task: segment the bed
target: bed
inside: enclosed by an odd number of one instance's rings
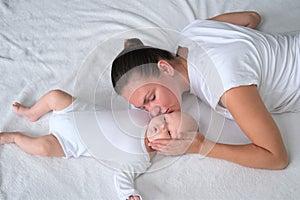
[[[57,0],[48,1],[44,0],[36,1],[0,0],[0,89],[1,93],[0,104],[0,131],[21,131],[33,136],[48,134],[49,113],[36,122],[29,122],[14,113],[11,106],[13,102],[18,101],[29,106],[50,89],[61,89],[75,96],[80,96],[108,108],[121,108],[129,106],[122,99],[112,95],[112,89],[109,76],[109,67],[113,58],[121,50],[123,40],[129,37],[141,37],[146,44],[172,49],[173,39],[183,27],[195,19],[205,19],[226,12],[252,10],[259,12],[264,19],[258,29],[268,32],[284,32],[300,30],[300,2],[296,0],[285,0],[262,1],[248,0],[243,1],[231,0],[190,1],[174,0],[149,1],[145,0],[132,1],[118,0],[88,0],[84,1],[74,0],[61,1]],[[300,199],[300,193],[300,150],[299,146],[300,140],[299,128],[300,113],[287,113],[273,116],[280,128],[290,156],[290,164],[285,170],[275,171],[246,168],[226,161],[192,155],[165,157],[159,155],[148,172],[137,178],[136,187],[141,193],[144,199],[248,199]],[[0,145],[0,199],[112,199],[117,199],[112,177],[113,170],[95,159],[83,157],[78,159],[48,158],[30,155],[21,151],[15,144]]]

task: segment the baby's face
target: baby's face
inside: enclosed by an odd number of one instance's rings
[[[178,138],[178,133],[183,132],[189,132],[196,131],[198,130],[198,126],[196,122],[191,116],[181,112],[174,112],[167,114],[163,114],[155,117],[151,120],[148,126],[146,135],[148,139],[150,142],[156,139],[167,139],[174,138],[174,139]]]

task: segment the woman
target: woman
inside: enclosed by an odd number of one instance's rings
[[[182,93],[189,91],[197,96],[227,118],[233,118],[252,143],[245,145],[238,145],[214,144],[199,134],[192,142],[188,149],[180,148],[181,140],[159,140],[151,142],[151,147],[164,154],[173,155],[183,153],[199,153],[211,157],[228,160],[249,167],[271,169],[284,169],[288,164],[288,156],[279,130],[270,113],[277,113],[300,110],[300,67],[299,36],[276,34],[272,35],[253,30],[260,23],[260,15],[254,12],[238,12],[224,14],[214,17],[209,20],[196,21],[187,26],[181,33],[186,42],[182,42],[185,47],[179,47],[176,56],[164,50],[145,46],[141,47],[133,47],[123,50],[113,62],[111,74],[113,85],[117,93],[121,95],[136,107],[150,111],[154,115],[161,113],[169,113],[180,109]],[[201,51],[195,53],[200,47]]]

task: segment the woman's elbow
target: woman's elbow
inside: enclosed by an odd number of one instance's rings
[[[252,12],[249,12],[250,16],[254,19],[258,21],[262,20],[261,19],[261,17],[259,13],[254,11],[250,11]]]
[[[254,11],[252,11],[248,13],[249,15],[249,23],[247,27],[255,29],[259,25],[261,21],[261,17],[260,14]]]
[[[281,170],[286,168],[289,164],[289,158],[287,154],[280,156],[276,158],[276,162],[275,160],[273,167],[275,168],[273,169]]]

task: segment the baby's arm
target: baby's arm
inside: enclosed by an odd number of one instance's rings
[[[261,16],[256,12],[252,11],[247,11],[243,12],[239,12],[225,13],[211,18],[208,20],[213,20],[218,21],[231,23],[237,25],[239,25],[255,29],[259,24],[261,20]]]
[[[139,176],[145,172],[150,165],[150,163],[138,163],[136,164],[129,164],[123,165],[121,170],[117,172],[116,172],[114,180],[115,182],[115,186],[118,193],[119,198],[122,200],[141,200],[142,198],[138,191],[135,188],[135,179]]]

